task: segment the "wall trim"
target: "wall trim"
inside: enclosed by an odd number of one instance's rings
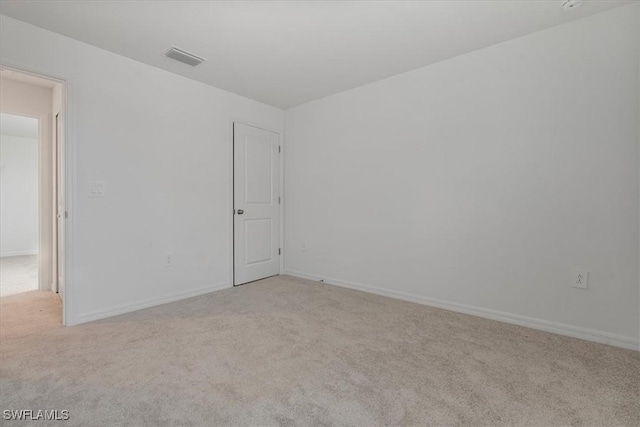
[[[632,350],[640,351],[640,341],[633,338],[587,328],[578,327],[566,324],[539,319],[496,310],[425,297],[413,294],[389,290],[381,288],[323,276],[319,276],[288,269],[284,274],[309,280],[317,281],[322,280],[327,284],[351,289],[415,303],[498,321],[570,337]]]
[[[115,316],[144,309],[201,295],[226,289],[233,288],[228,282],[222,283],[191,290],[178,292],[161,297],[152,298],[132,303],[124,304],[109,308],[78,315],[73,318],[69,325],[76,325]]]
[[[10,257],[14,256],[33,255],[38,255],[39,251],[36,249],[33,250],[22,251],[12,252],[8,252],[0,253],[0,257]]]

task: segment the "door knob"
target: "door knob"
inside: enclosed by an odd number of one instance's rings
[[[242,215],[244,212],[244,210],[240,209],[238,209],[237,212],[238,215]]]

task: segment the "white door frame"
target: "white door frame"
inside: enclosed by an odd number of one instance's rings
[[[3,68],[55,81],[62,84],[63,126],[63,145],[64,169],[62,173],[64,177],[65,203],[64,210],[67,214],[64,229],[64,290],[62,296],[62,322],[65,326],[77,323],[72,315],[73,291],[73,239],[73,232],[75,228],[73,222],[76,203],[76,195],[75,191],[77,187],[75,145],[75,110],[73,110],[75,103],[73,96],[73,79],[69,76],[50,69],[36,68],[3,58],[0,65]]]
[[[280,148],[279,177],[280,198],[279,211],[279,221],[280,229],[279,234],[281,253],[279,263],[279,274],[283,274],[284,270],[284,259],[285,255],[284,238],[284,205],[285,201],[284,186],[284,155],[285,151],[283,134],[282,130],[275,129],[268,126],[264,126],[240,119],[231,118],[229,126],[230,142],[230,151],[229,158],[230,170],[229,174],[230,180],[229,192],[230,192],[228,209],[229,213],[229,247],[228,251],[230,259],[229,278],[230,287],[235,287],[234,270],[234,191],[234,125],[235,123],[253,127],[277,134]]]

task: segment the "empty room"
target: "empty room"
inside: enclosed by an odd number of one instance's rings
[[[581,0],[268,1],[62,1],[0,0],[0,281],[0,417],[2,425],[143,426],[640,426],[640,1]]]

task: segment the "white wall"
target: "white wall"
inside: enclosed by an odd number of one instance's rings
[[[230,286],[231,191],[231,120],[235,119],[275,129],[283,128],[283,114],[281,110],[172,74],[1,15],[0,20],[0,57],[3,63],[35,70],[68,79],[67,138],[76,147],[72,153],[76,175],[71,184],[73,204],[70,208],[73,270],[67,272],[66,321],[71,324],[170,300]],[[89,198],[90,186],[95,180],[106,183],[105,198]],[[172,266],[165,266],[165,256],[172,253]]]
[[[497,45],[286,111],[285,264],[290,273],[376,292],[624,346],[637,346],[639,331],[639,80],[639,5],[632,5]],[[589,291],[571,288],[571,271],[576,267],[589,270]]]
[[[0,134],[0,256],[9,256],[33,254],[37,254],[38,250],[38,139]],[[33,120],[37,129],[37,119]]]

